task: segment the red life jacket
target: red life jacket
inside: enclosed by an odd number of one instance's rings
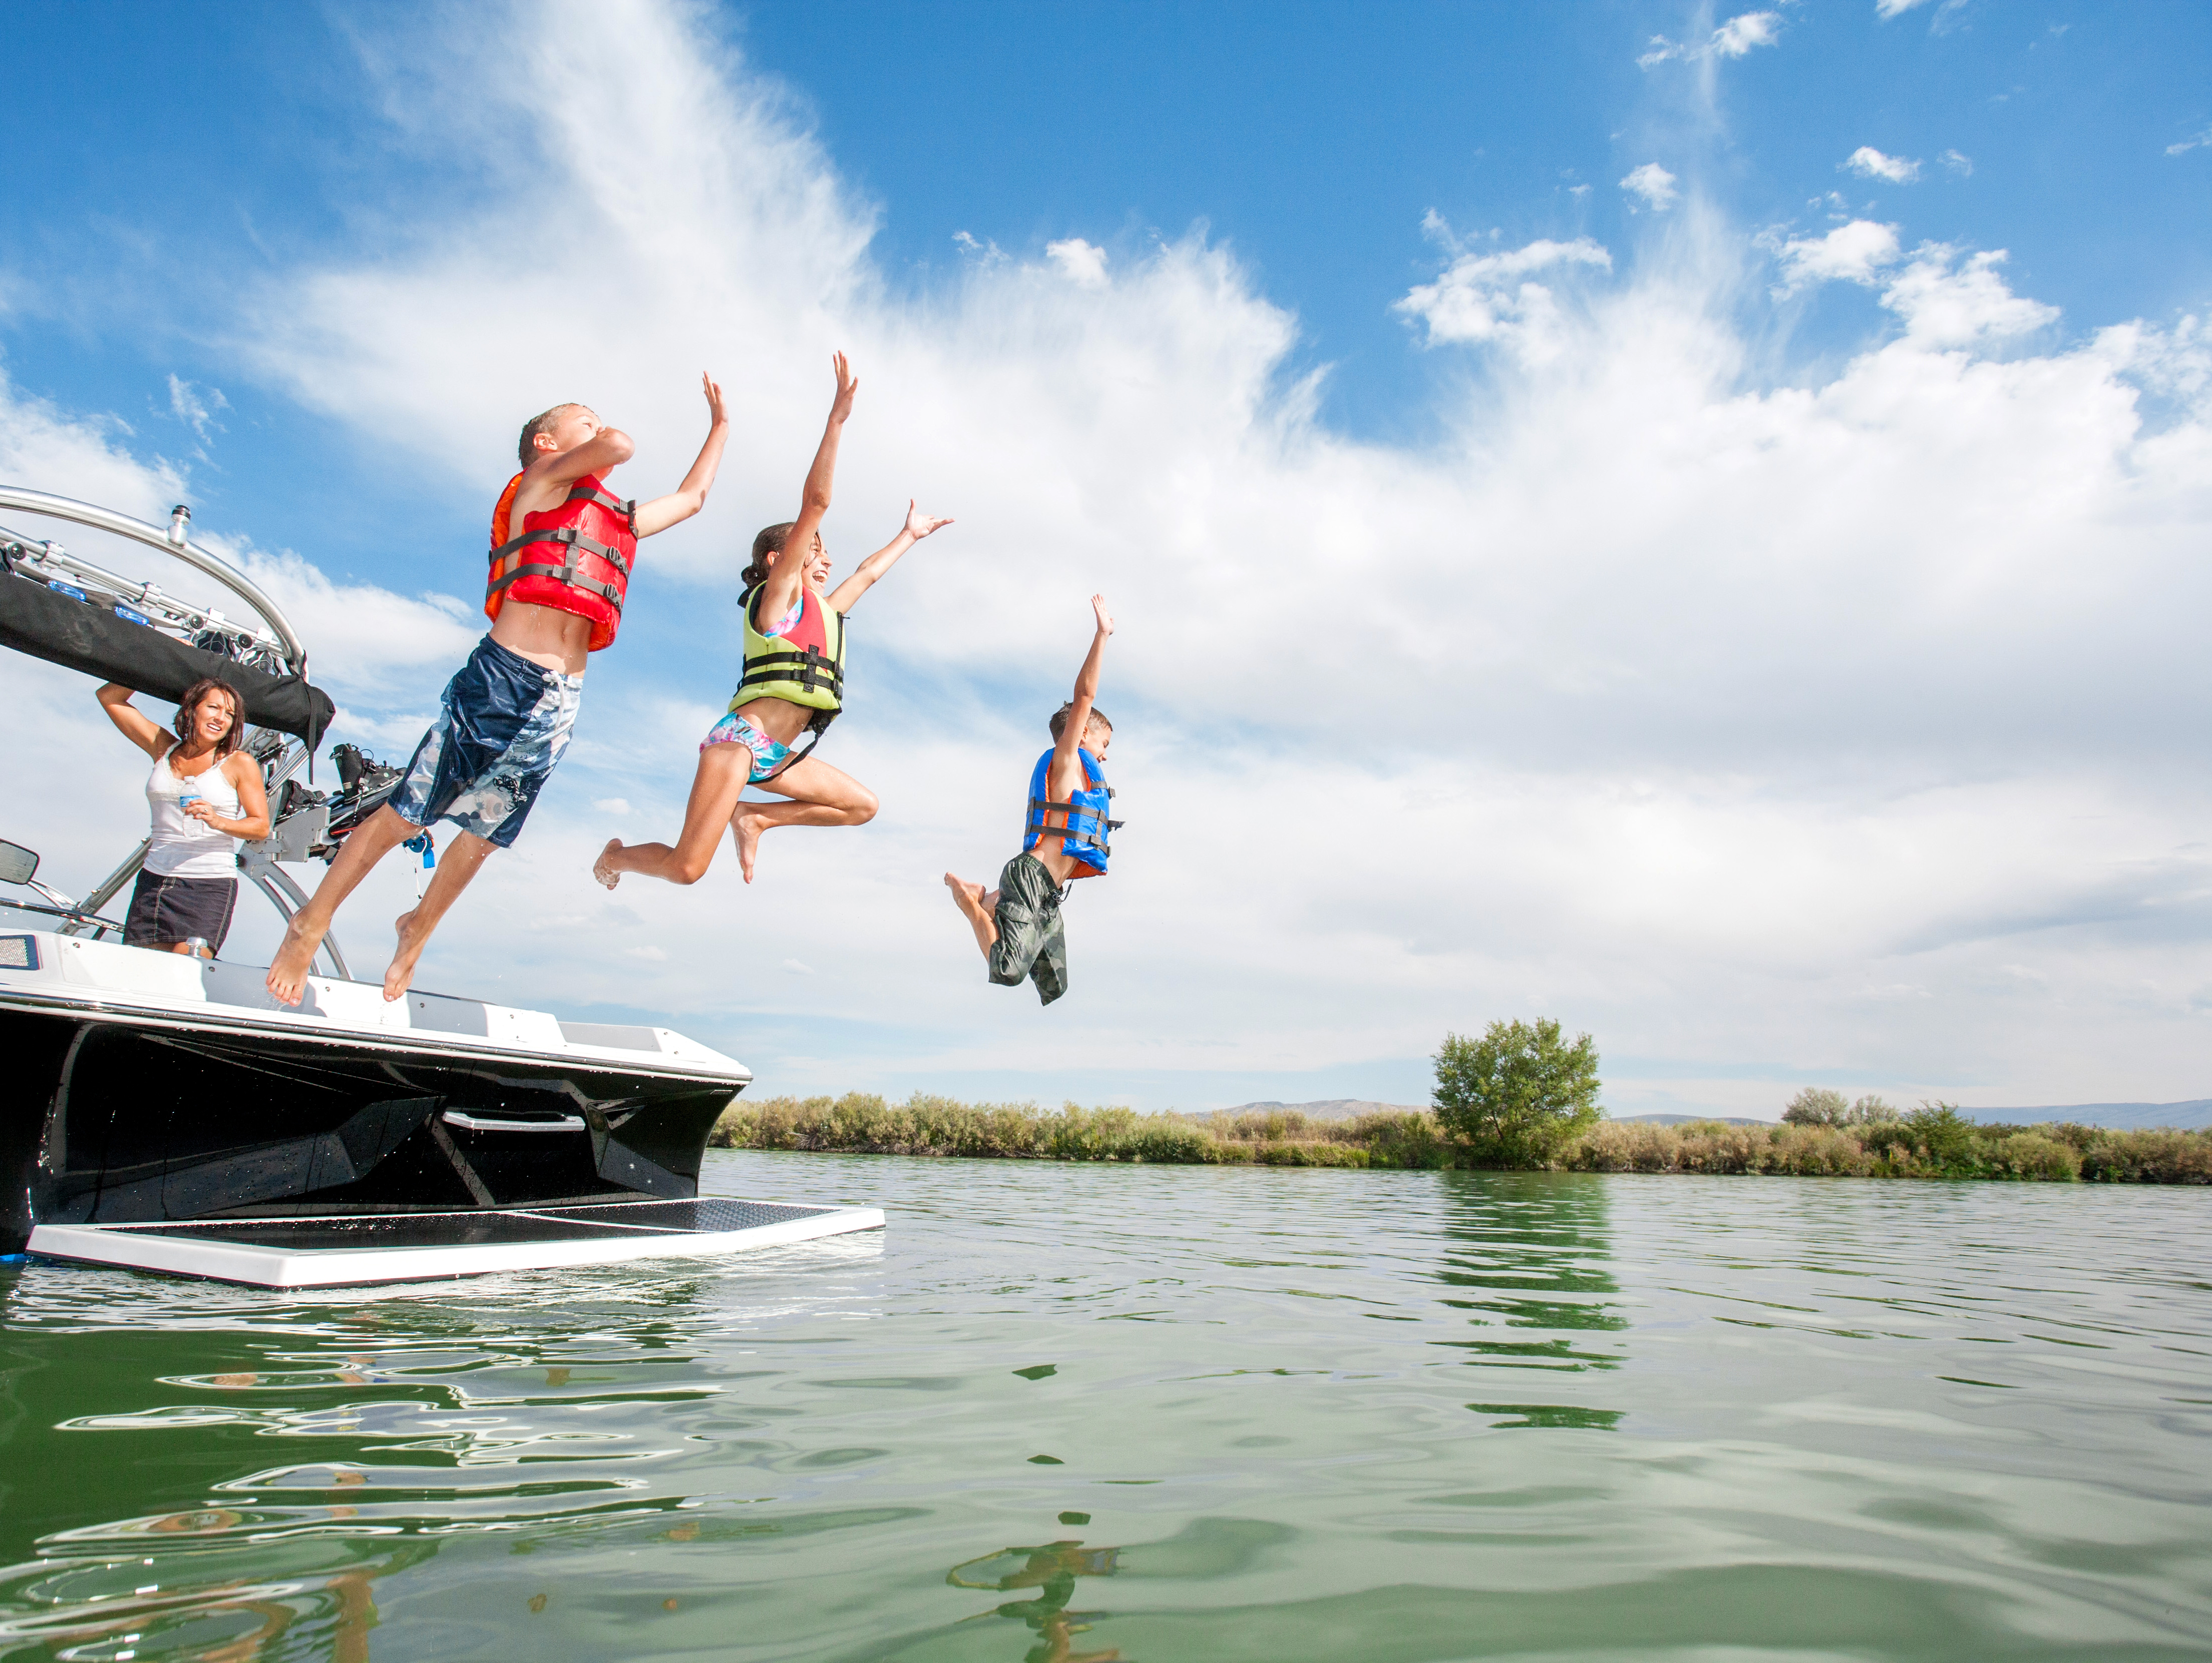
[[[605,491],[598,476],[586,475],[574,483],[560,506],[526,515],[521,535],[507,539],[512,507],[523,475],[510,480],[494,513],[485,612],[495,622],[506,599],[544,606],[586,617],[592,626],[587,651],[600,651],[615,640],[636,547],[635,501],[621,501]]]

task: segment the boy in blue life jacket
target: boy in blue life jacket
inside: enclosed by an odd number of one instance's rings
[[[1109,834],[1121,822],[1108,818],[1113,795],[1100,767],[1111,743],[1112,724],[1095,706],[1104,644],[1115,628],[1101,595],[1091,598],[1097,630],[1070,700],[1049,721],[1054,744],[1038,761],[1030,777],[1022,851],[1006,863],[997,890],[989,892],[947,871],[944,881],[970,924],[994,984],[1013,986],[1033,979],[1042,1004],[1049,1004],[1066,992],[1067,976],[1064,924],[1060,910],[1066,886],[1077,879],[1106,874]]]

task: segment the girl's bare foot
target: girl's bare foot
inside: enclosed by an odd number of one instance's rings
[[[750,884],[753,879],[758,845],[769,823],[759,816],[741,812],[732,820],[732,830],[744,883]]]
[[[403,998],[410,987],[416,966],[430,933],[428,928],[417,929],[414,924],[418,913],[412,910],[396,920],[395,929],[399,940],[398,949],[384,979],[383,993],[386,1002],[394,1002]]]
[[[610,857],[623,847],[620,839],[609,840],[592,867],[592,876],[611,891],[616,889],[623,874],[608,865]]]

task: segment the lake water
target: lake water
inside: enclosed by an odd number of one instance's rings
[[[1129,1168],[714,1153],[707,1187],[769,1199],[881,1203],[890,1229],[704,1267],[663,1265],[303,1297],[33,1263],[0,1277],[0,1658],[993,1660],[1635,1660],[2212,1658],[2212,1191],[1978,1184]]]

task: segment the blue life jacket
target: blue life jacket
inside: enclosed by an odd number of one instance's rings
[[[1109,835],[1123,822],[1107,818],[1114,792],[1108,785],[1095,757],[1087,749],[1079,748],[1088,786],[1073,792],[1069,801],[1052,801],[1049,793],[1048,776],[1055,751],[1048,749],[1037,762],[1031,778],[1023,853],[1032,851],[1047,834],[1065,832],[1062,851],[1102,874],[1106,871],[1109,853]]]

